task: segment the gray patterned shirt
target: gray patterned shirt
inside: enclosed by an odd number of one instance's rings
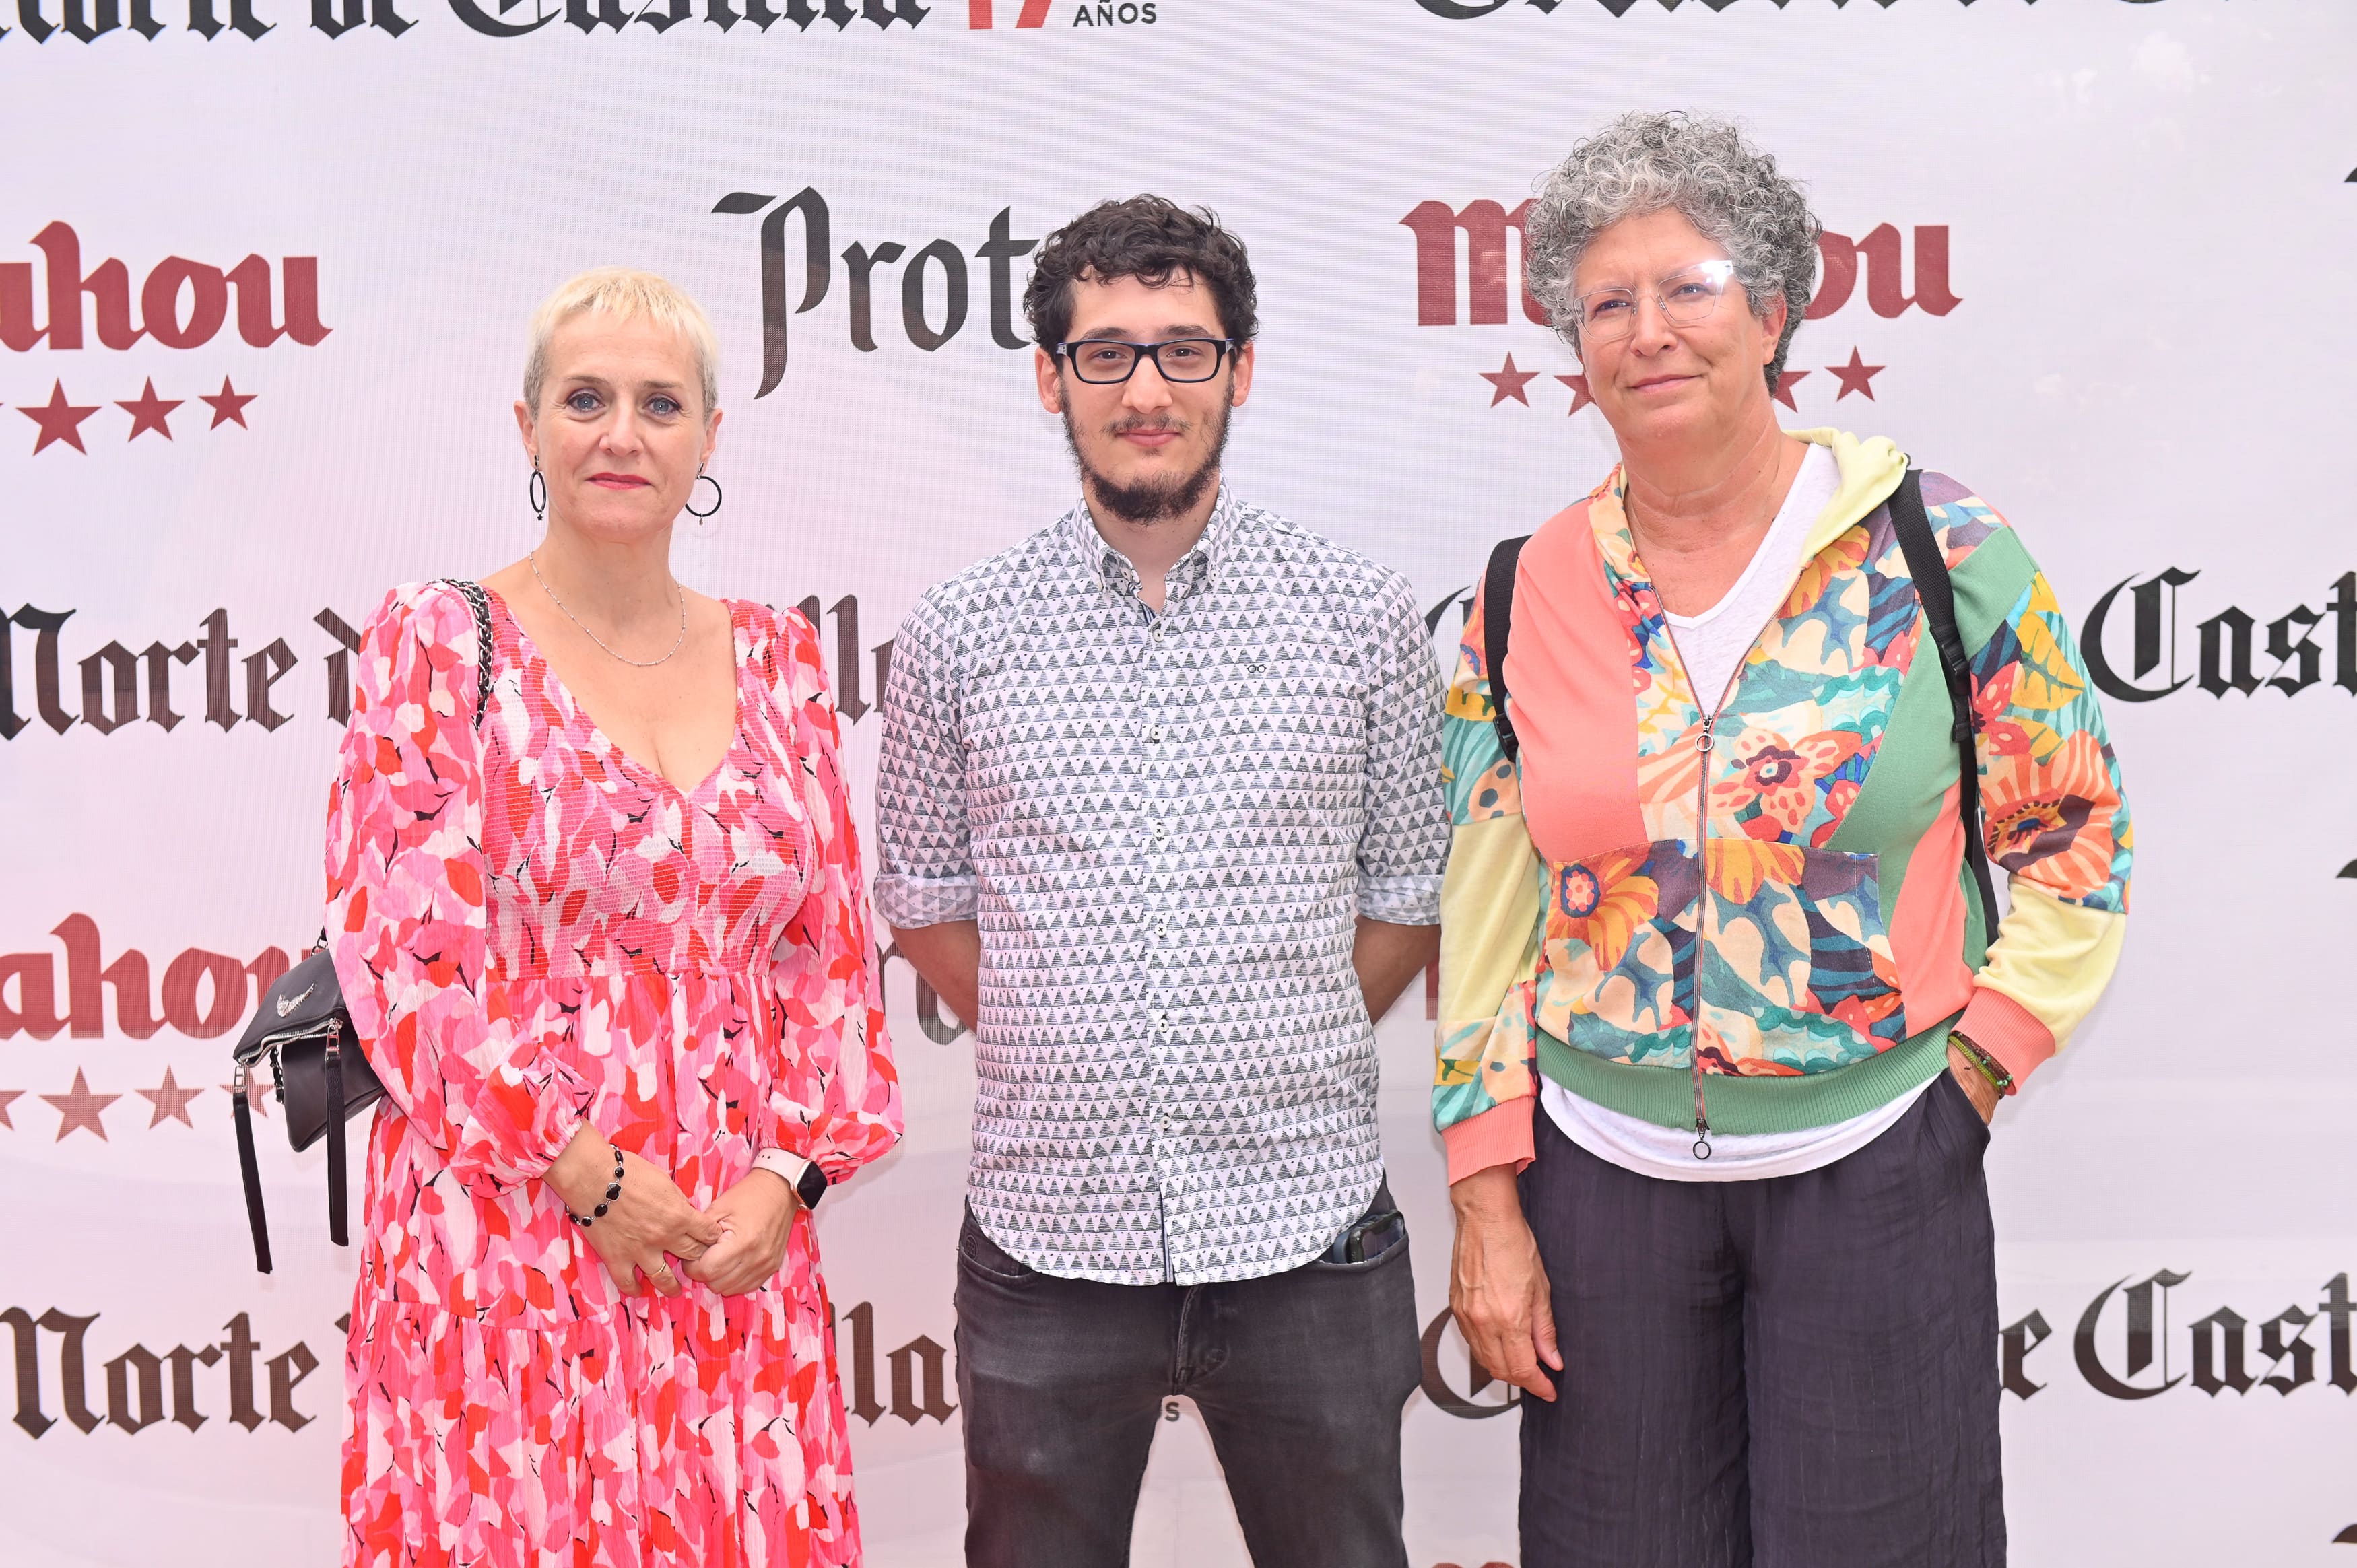
[[[1367,1206],[1381,1176],[1375,1041],[1351,962],[1356,916],[1407,925],[1436,923],[1448,835],[1439,774],[1440,682],[1427,632],[1404,577],[1232,498],[1223,486],[1202,539],[1168,574],[1164,611],[1146,611],[1134,566],[1102,539],[1083,505],[1019,544],[934,587],[914,607],[892,647],[879,776],[877,912],[897,928],[976,918],[982,943],[971,1204],[985,1232],[1014,1257],[1047,1273],[1125,1283],[1200,1283],[1267,1276],[1313,1259]]]

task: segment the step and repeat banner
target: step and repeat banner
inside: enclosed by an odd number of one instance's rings
[[[535,540],[511,407],[535,302],[589,264],[655,268],[703,300],[724,344],[720,526],[675,545],[676,570],[699,589],[803,607],[832,650],[854,780],[867,789],[893,630],[926,585],[1047,523],[1075,494],[1059,425],[1037,408],[1018,299],[1038,242],[1093,200],[1147,189],[1211,206],[1248,242],[1262,281],[1261,378],[1230,446],[1235,489],[1410,575],[1447,650],[1486,552],[1592,488],[1614,456],[1576,362],[1523,295],[1520,220],[1535,176],[1590,127],[1631,106],[1735,114],[1808,186],[1825,225],[1820,287],[1779,390],[1789,424],[1882,434],[1991,499],[2044,562],[2079,629],[2124,761],[2141,849],[2127,956],[2094,1022],[1999,1118],[1989,1164],[1999,1226],[2007,1487],[2017,1565],[2357,1564],[2357,514],[2342,463],[2357,376],[2357,9],[2309,0],[13,0],[0,28],[0,1564],[311,1568],[337,1562],[340,1339],[354,1262],[327,1240],[322,1160],[261,1126],[279,1272],[252,1271],[231,1137],[229,1047],[259,993],[320,924],[322,809],[359,628],[390,584],[496,570]],[[909,1135],[821,1218],[870,1562],[885,1568],[956,1563],[963,1513],[950,1297],[973,1083],[970,1036],[886,953]],[[1416,1568],[1513,1564],[1517,1415],[1504,1388],[1471,1367],[1445,1310],[1448,1226],[1421,992],[1382,1023],[1385,1152],[1414,1233],[1426,1374],[1406,1414],[1408,1533]],[[1141,1565],[1246,1562],[1200,1422],[1181,1404],[1159,1431],[1135,1536]]]

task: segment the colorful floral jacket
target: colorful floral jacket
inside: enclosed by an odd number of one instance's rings
[[[2126,911],[2132,835],[2116,763],[2080,656],[2047,582],[2004,519],[1951,478],[1926,472],[1922,497],[1949,565],[1968,660],[1988,854],[2010,878],[2009,911],[1989,943],[1964,856],[1948,692],[1885,503],[1908,465],[1890,442],[1813,430],[1796,435],[1834,450],[1843,484],[1810,534],[1795,581],[1723,695],[1693,692],[1624,517],[1620,472],[1537,532],[1521,553],[1507,659],[1519,763],[1505,760],[1493,725],[1480,601],[1469,618],[1445,712],[1444,756],[1454,835],[1445,889],[1435,1111],[1454,1179],[1493,1164],[1527,1161],[1538,1074],[1611,1108],[1666,1125],[1752,1133],[1825,1125],[1886,1103],[1942,1070],[1950,1027],[1965,1032],[2020,1081],[2059,1047],[2093,1005],[2116,963]]]

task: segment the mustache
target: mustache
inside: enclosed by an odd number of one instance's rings
[[[1135,432],[1166,433],[1184,435],[1193,427],[1188,422],[1171,419],[1166,416],[1135,416],[1117,421],[1106,427],[1106,433],[1114,435]]]

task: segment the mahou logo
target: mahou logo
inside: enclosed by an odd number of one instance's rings
[[[284,338],[314,347],[329,333],[319,318],[317,257],[295,256],[281,260],[282,288],[274,319],[274,274],[270,261],[255,253],[226,269],[172,254],[148,269],[135,295],[130,269],[123,260],[108,258],[86,268],[82,244],[77,231],[65,221],[52,221],[29,242],[40,253],[46,318],[36,320],[35,262],[0,262],[0,345],[21,354],[44,344],[51,350],[77,350],[91,346],[124,350],[145,338],[174,349],[192,349],[211,342],[233,317],[237,334],[247,345],[264,349]]]
[[[135,283],[131,268],[122,258],[87,259],[79,231],[61,220],[41,229],[29,242],[41,259],[0,262],[0,347],[16,355],[128,349],[145,340],[176,350],[199,350],[232,330],[237,340],[258,349],[286,342],[307,348],[318,345],[332,330],[321,321],[317,258],[286,255],[277,263],[253,253],[226,268],[175,254],[156,263]],[[83,424],[104,404],[76,404],[62,387],[63,373],[53,373],[46,404],[21,392],[10,401],[37,426],[35,456],[56,445],[88,454]],[[126,441],[151,432],[174,440],[172,415],[191,397],[164,398],[147,377],[135,398],[110,399],[131,418]],[[194,393],[211,409],[210,430],[229,423],[246,427],[245,407],[253,401],[224,375],[220,393]],[[22,361],[0,360],[0,374],[23,377],[27,391],[37,391],[38,376]]]
[[[1530,292],[1523,271],[1530,199],[1512,209],[1483,198],[1457,209],[1438,199],[1421,201],[1398,220],[1415,235],[1416,319],[1419,327],[1499,326],[1510,320],[1510,297],[1528,323],[1547,325],[1547,311]],[[1910,239],[1887,221],[1857,239],[1827,230],[1819,239],[1820,270],[1805,321],[1833,317],[1859,297],[1878,317],[1895,318],[1911,310],[1943,317],[1963,303],[1951,285],[1949,226],[1916,225]],[[1888,367],[1867,364],[1854,346],[1847,364],[1823,367],[1834,380],[1835,403],[1856,392],[1874,399],[1873,378]],[[1510,353],[1501,371],[1479,373],[1491,387],[1491,407],[1510,400],[1530,405],[1525,387],[1541,373],[1516,369]],[[1774,395],[1796,411],[1795,391],[1815,370],[1787,369]],[[1555,377],[1571,390],[1573,414],[1592,403],[1584,374]]]

